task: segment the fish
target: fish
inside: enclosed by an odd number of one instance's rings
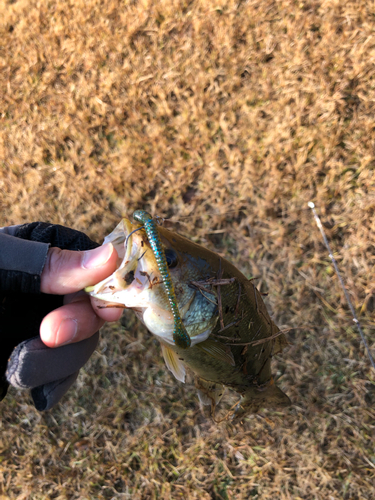
[[[112,275],[100,282],[85,289],[93,298],[107,303],[98,307],[120,307],[131,309],[152,334],[158,339],[166,365],[178,381],[185,383],[187,370],[193,372],[200,402],[204,405],[210,405],[213,418],[226,388],[234,390],[241,398],[228,412],[226,418],[240,419],[263,408],[287,407],[291,404],[289,397],[276,385],[271,370],[272,357],[281,352],[288,344],[285,335],[271,319],[261,296],[251,279],[247,278],[229,261],[216,253],[161,225],[157,225],[157,236],[163,249],[179,316],[190,339],[187,347],[176,342],[175,329],[176,316],[171,309],[168,291],[153,250],[153,244],[139,218],[134,223],[124,217],[117,226],[104,240],[103,244],[111,242],[118,253],[117,269]]]

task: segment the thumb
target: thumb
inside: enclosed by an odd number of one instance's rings
[[[63,295],[75,292],[80,290],[87,286],[93,285],[104,279],[115,271],[117,260],[117,253],[112,244],[110,243],[91,250],[83,252],[76,251],[64,250],[54,247],[50,248],[47,255],[47,259],[41,277],[41,292],[49,294],[54,294]]]

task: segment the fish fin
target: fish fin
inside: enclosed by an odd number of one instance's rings
[[[256,413],[259,409],[263,408],[286,407],[291,405],[291,402],[288,396],[279,388],[274,384],[273,377],[266,388],[262,388],[252,387],[246,390],[242,399],[239,403],[239,407],[235,414],[234,419],[238,419],[246,416],[252,413]]]
[[[198,390],[198,395],[200,402],[204,405],[211,405],[215,406],[219,403],[225,391],[225,389],[222,384],[218,384],[214,382],[208,381],[201,378],[196,378],[196,386]]]
[[[198,389],[197,392],[199,400],[202,405],[211,405],[212,402],[209,398],[202,390]]]
[[[196,344],[196,347],[212,357],[220,361],[232,365],[230,366],[235,366],[234,358],[229,346],[225,346],[219,342],[211,339],[208,339],[203,342]]]
[[[167,368],[172,372],[176,379],[184,383],[185,381],[186,370],[184,365],[178,357],[178,356],[172,349],[161,342],[162,352]]]
[[[284,333],[275,338],[275,341],[273,349],[273,354],[277,354],[282,352],[285,347],[288,346],[288,342]]]

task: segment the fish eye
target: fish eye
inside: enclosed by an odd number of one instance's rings
[[[177,265],[178,261],[176,252],[172,249],[167,249],[166,248],[165,253],[167,264],[169,268],[173,268]]]

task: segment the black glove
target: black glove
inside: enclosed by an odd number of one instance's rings
[[[34,276],[32,280],[29,275],[26,280],[20,273],[15,272],[13,282],[17,284],[16,290],[0,291],[0,337],[2,344],[0,355],[0,400],[5,397],[9,383],[16,387],[30,388],[35,405],[38,410],[46,410],[55,405],[76,379],[80,368],[85,364],[95,349],[98,341],[98,333],[90,338],[80,342],[56,348],[49,348],[39,339],[39,328],[44,317],[51,311],[63,305],[63,296],[39,293],[40,277]],[[71,250],[89,250],[100,246],[82,233],[62,226],[39,222],[14,227],[7,233],[22,239],[47,243],[54,247]]]
[[[49,348],[37,337],[22,342],[14,349],[8,362],[8,368],[6,372],[7,381],[15,387],[23,389],[31,389],[31,394],[36,408],[41,411],[49,409],[56,404],[67,391],[77,378],[80,369],[88,360],[95,349],[99,338],[98,332],[89,338],[80,342],[67,345],[56,348]]]

